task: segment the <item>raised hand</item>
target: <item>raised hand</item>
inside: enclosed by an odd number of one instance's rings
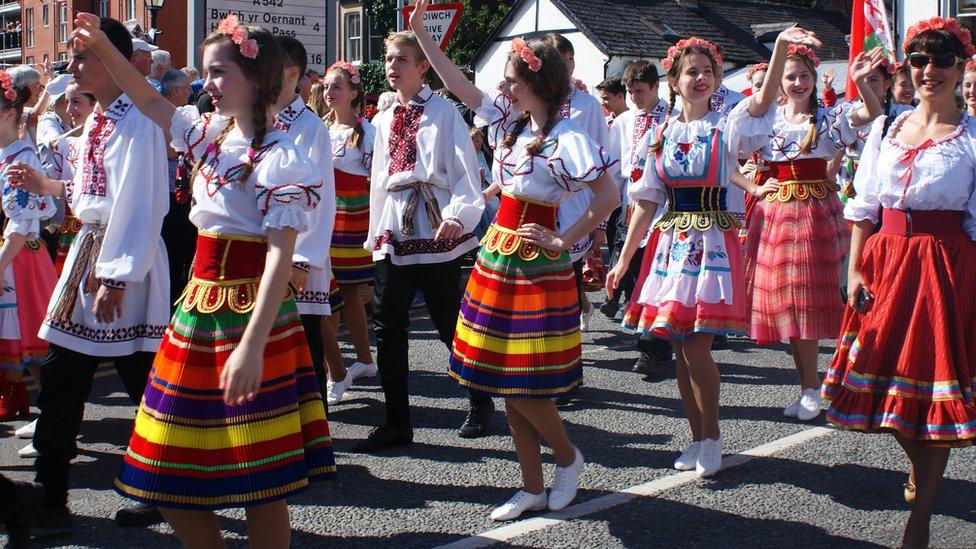
[[[90,13],[80,12],[76,14],[74,21],[75,29],[72,33],[71,37],[74,42],[75,49],[89,49],[107,41],[107,37],[100,28],[100,17]]]
[[[822,42],[816,37],[816,33],[799,27],[791,27],[781,32],[776,39],[778,43],[805,45],[809,47],[816,48],[822,46]]]
[[[409,23],[410,29],[419,34],[420,32],[427,33],[423,23],[425,14],[430,0],[417,0],[415,7],[409,18]]]
[[[835,72],[834,68],[830,67],[825,69],[822,76],[822,82],[825,89],[832,89],[835,76]]]
[[[879,66],[884,58],[884,55],[881,48],[879,47],[869,51],[862,51],[851,61],[849,69],[851,79],[855,81],[863,80],[869,76],[872,70]]]

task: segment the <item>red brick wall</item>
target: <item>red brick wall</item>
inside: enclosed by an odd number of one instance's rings
[[[24,61],[33,56],[35,63],[41,63],[47,54],[51,61],[56,61],[61,53],[67,53],[67,44],[57,41],[58,11],[55,0],[22,0],[22,25],[24,29],[22,37],[22,46]],[[178,69],[185,65],[186,51],[186,8],[187,0],[167,0],[165,5],[158,15],[158,27],[165,31],[157,40],[159,46],[171,53],[174,67]],[[69,7],[74,10],[98,13],[100,4],[99,0],[67,0]],[[125,0],[109,0],[109,11],[108,16],[122,21],[126,20],[125,13]],[[35,41],[33,47],[27,48],[26,21],[27,8],[33,8],[34,12]],[[149,12],[145,9],[143,0],[136,0],[136,16],[145,30],[149,28]],[[42,22],[42,11],[45,4],[50,11],[49,27],[44,28]],[[73,29],[73,22],[68,20],[68,36]]]

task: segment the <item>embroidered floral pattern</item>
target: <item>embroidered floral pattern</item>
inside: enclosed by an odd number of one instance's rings
[[[424,106],[411,104],[408,106],[396,105],[388,143],[390,158],[390,164],[388,170],[389,175],[404,172],[411,172],[415,168],[417,160],[417,144],[416,137],[424,110]]]
[[[49,316],[44,319],[44,324],[50,328],[77,338],[99,343],[115,343],[131,341],[138,339],[161,339],[166,329],[166,325],[155,325],[141,324],[129,327],[109,329],[98,329],[89,327],[85,325],[76,323],[70,320],[62,320]]]
[[[386,230],[383,235],[375,237],[374,242],[373,251],[380,251],[384,245],[389,245],[393,247],[395,256],[405,256],[421,254],[429,254],[446,253],[451,251],[472,238],[477,238],[473,232],[461,235],[458,239],[436,241],[432,239],[413,239],[402,241],[398,241],[395,237],[393,231]]]

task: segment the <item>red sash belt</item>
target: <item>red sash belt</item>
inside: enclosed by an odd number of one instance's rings
[[[550,229],[556,229],[556,218],[558,209],[556,205],[533,201],[503,193],[501,197],[500,205],[495,220],[496,224],[507,229],[516,230],[522,225],[532,223],[538,224]]]
[[[964,211],[924,210],[905,211],[885,208],[882,213],[882,222],[881,233],[906,236],[919,235],[939,235],[960,234],[964,232],[962,226]]]
[[[259,278],[264,266],[267,250],[267,243],[265,237],[257,237],[233,235],[222,235],[202,232],[198,234],[193,267],[193,278],[209,281],[230,281]]]
[[[819,180],[827,179],[827,163],[826,159],[818,158],[809,158],[783,162],[767,162],[766,166],[769,171],[767,178],[772,177],[781,182],[796,181]]]

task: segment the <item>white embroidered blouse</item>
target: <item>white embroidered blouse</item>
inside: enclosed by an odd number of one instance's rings
[[[252,153],[250,141],[233,130],[217,149],[213,143],[231,119],[214,113],[200,114],[194,105],[177,108],[171,124],[172,146],[177,151],[187,153],[191,162],[195,162],[209,152],[193,183],[193,204],[189,218],[200,231],[247,236],[262,236],[270,229],[292,228],[302,232],[308,227],[308,213],[317,206],[323,184],[319,172],[307,155],[302,155],[291,139],[284,132],[276,131],[268,132],[259,151]],[[254,170],[245,182],[240,182],[239,178],[248,160],[248,154],[254,154]]]
[[[376,133],[376,128],[368,121],[362,118],[361,123],[363,131],[362,140],[358,147],[349,147],[349,140],[354,131],[353,127],[330,131],[332,157],[334,168],[352,175],[369,176],[372,168],[373,153]]]
[[[963,228],[972,239],[976,241],[976,118],[964,114],[958,128],[945,136],[914,147],[907,146],[898,139],[898,131],[911,112],[904,112],[892,123],[886,137],[882,137],[884,117],[877,118],[872,124],[855,178],[857,196],[848,202],[845,208],[845,217],[852,221],[869,220],[875,224],[879,221],[881,208],[904,210],[941,210],[964,211]]]
[[[2,208],[7,220],[3,233],[4,237],[14,233],[32,238],[40,235],[41,221],[51,218],[56,212],[56,206],[52,197],[35,195],[21,188],[14,188],[6,176],[9,167],[16,163],[23,163],[44,173],[40,160],[32,147],[24,141],[19,139],[0,150],[0,178],[2,178]]]
[[[840,151],[856,142],[858,138],[857,128],[851,126],[849,117],[843,115],[843,105],[829,109],[819,108],[817,116],[818,137],[816,146],[808,153],[801,153],[801,143],[810,128],[809,122],[792,123],[785,116],[786,106],[772,105],[764,116],[752,117],[748,111],[749,101],[741,101],[729,114],[731,123],[750,130],[750,134],[765,128],[767,136],[765,142],[756,142],[757,148],[745,153],[750,154],[761,149],[764,161],[781,162],[800,159],[815,158],[832,159]]]

